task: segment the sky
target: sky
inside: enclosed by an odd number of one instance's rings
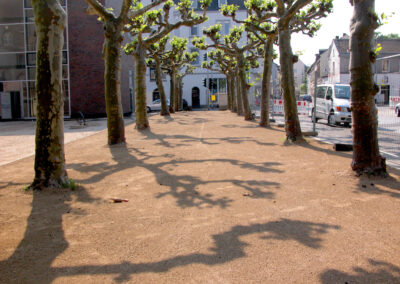
[[[319,49],[327,49],[330,45],[333,39],[337,36],[342,36],[344,32],[350,35],[350,21],[353,11],[353,7],[350,5],[349,0],[334,0],[334,11],[326,18],[321,20],[322,27],[313,38],[304,35],[296,34],[292,34],[292,48],[294,53],[299,52],[303,54],[299,57],[306,65],[310,66],[315,60],[315,56],[319,51]],[[375,2],[377,15],[383,13],[387,14],[396,13],[387,21],[389,22],[376,30],[383,34],[396,33],[400,35],[400,0],[376,0]]]

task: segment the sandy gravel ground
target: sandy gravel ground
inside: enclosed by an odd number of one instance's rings
[[[347,283],[400,283],[400,172],[389,168],[391,177],[384,179],[357,178],[349,171],[351,154],[333,152],[330,146],[313,141],[300,145],[286,145],[282,128],[264,129],[231,113],[230,112],[183,112],[170,118],[150,117],[151,130],[140,133],[131,125],[127,125],[127,146],[107,147],[105,131],[66,144],[66,157],[69,176],[81,185],[75,190],[28,192],[22,190],[33,180],[33,156],[0,167],[0,283]],[[128,198],[128,203],[110,203],[112,197]]]

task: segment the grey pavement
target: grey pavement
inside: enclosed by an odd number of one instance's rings
[[[35,143],[35,137],[36,121],[6,121],[4,122],[0,122],[0,166],[10,163],[14,161],[34,155]],[[64,120],[64,140],[65,144],[72,142],[97,133],[106,129],[107,127],[107,120],[104,118],[100,119],[88,119],[85,126],[80,125],[77,120]],[[125,118],[125,126],[134,122],[134,117],[130,118]]]

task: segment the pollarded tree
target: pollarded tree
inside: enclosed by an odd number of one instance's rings
[[[186,66],[189,65],[195,61],[199,55],[196,51],[192,53],[187,52],[187,48],[188,40],[185,38],[180,38],[174,36],[170,42],[171,49],[167,54],[163,61],[163,67],[168,70],[169,74],[171,78],[171,90],[170,97],[172,109],[177,112],[181,103],[179,97],[179,71]]]
[[[377,128],[378,126],[374,97],[377,93],[379,89],[374,82],[372,64],[375,60],[376,56],[373,50],[373,44],[374,32],[378,25],[378,18],[375,13],[375,0],[352,0],[351,3],[354,7],[353,17],[351,21],[350,51],[351,97],[351,102],[353,125],[353,152],[352,169],[360,174],[387,176],[385,159],[380,154],[379,149]]]
[[[174,23],[169,23],[169,17],[170,11],[174,4],[172,0],[169,0],[164,4],[162,9],[149,11],[144,15],[131,18],[130,33],[135,39],[124,48],[126,52],[133,55],[136,67],[135,71],[136,81],[136,128],[142,130],[149,127],[146,109],[146,82],[145,78],[146,70],[146,65],[145,60],[147,51],[151,45],[157,42],[166,36],[172,31],[182,26],[193,26],[204,22],[208,19],[206,16],[206,11],[212,0],[200,0],[203,11],[202,15],[196,14],[192,8],[192,2],[189,0],[180,0],[176,9],[177,9],[180,15],[180,20]]]
[[[236,23],[244,25],[246,32],[250,32],[261,41],[264,46],[263,72],[262,81],[261,99],[260,122],[260,126],[270,126],[269,118],[270,86],[270,80],[272,72],[272,67],[274,56],[273,46],[276,41],[277,32],[278,34],[276,23],[272,21],[277,17],[275,11],[276,5],[274,1],[264,0],[248,0],[244,3],[247,9],[249,17],[244,20],[237,19],[236,14],[238,7],[234,5],[226,5],[221,8],[223,14],[232,18]]]
[[[190,74],[193,74],[196,67],[191,64],[184,64],[179,71],[178,75],[177,76],[178,99],[179,106],[178,110],[184,109],[183,108],[183,78]],[[194,62],[199,55],[196,51],[196,57],[190,57],[194,59],[193,60],[192,62]]]
[[[151,45],[148,52],[148,56],[147,65],[151,66],[155,68],[155,79],[160,96],[161,106],[160,116],[170,116],[169,108],[167,102],[165,91],[162,80],[163,72],[163,67],[162,63],[167,57],[168,51],[167,53],[166,48],[169,37],[167,36],[163,38],[158,42]]]
[[[208,69],[212,71],[221,73],[225,74],[227,81],[228,109],[233,112],[237,112],[236,97],[237,92],[235,87],[236,75],[236,62],[234,58],[228,56],[221,50],[212,50],[207,53],[207,57],[211,60],[202,62],[202,67]]]
[[[212,44],[208,45],[204,37],[200,38],[195,38],[191,41],[196,47],[205,50],[209,48],[215,48],[224,51],[226,54],[235,58],[237,63],[238,73],[238,79],[240,87],[240,96],[243,107],[245,120],[251,120],[253,119],[248,98],[248,91],[250,87],[247,81],[247,73],[249,66],[256,67],[258,61],[248,60],[254,56],[252,55],[247,59],[247,53],[261,45],[260,42],[254,37],[248,36],[247,44],[240,44],[244,35],[244,28],[241,26],[236,26],[230,30],[229,34],[223,37],[223,43],[221,40],[221,36],[219,33],[222,25],[218,24],[217,25],[211,26],[207,29],[203,30],[203,32],[212,42]]]
[[[37,36],[36,77],[37,121],[35,144],[35,165],[34,163],[35,177],[30,189],[43,189],[49,187],[64,187],[69,185],[69,181],[65,167],[63,111],[63,99],[61,83],[62,81],[62,49],[64,40],[63,35],[66,23],[66,15],[58,0],[33,0],[32,2]]]
[[[294,78],[293,63],[297,62],[298,57],[293,54],[291,46],[291,33],[295,31],[301,31],[300,26],[309,31],[309,24],[315,26],[314,21],[328,15],[332,10],[332,0],[275,0],[277,6],[276,10],[277,20],[281,70],[282,80],[281,78],[283,92],[285,115],[285,127],[287,139],[293,141],[303,141],[300,124],[297,113],[297,107],[296,103]]]
[[[116,17],[112,10],[104,7],[98,0],[85,0],[89,6],[88,13],[98,15],[100,20],[104,26],[104,33],[105,39],[103,47],[103,57],[105,64],[105,95],[108,135],[108,144],[111,145],[125,142],[125,131],[124,126],[122,105],[121,101],[120,78],[120,71],[121,46],[123,39],[123,34],[125,26],[129,23],[130,18],[134,18],[144,14],[144,13],[167,0],[158,0],[153,2],[145,7],[142,7],[142,4],[136,0],[123,0],[121,6],[120,14]]]

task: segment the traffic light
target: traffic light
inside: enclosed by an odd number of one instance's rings
[[[203,61],[207,61],[208,59],[207,53],[204,53],[203,56]]]
[[[203,86],[206,87],[207,87],[207,80],[205,77],[203,80]]]

